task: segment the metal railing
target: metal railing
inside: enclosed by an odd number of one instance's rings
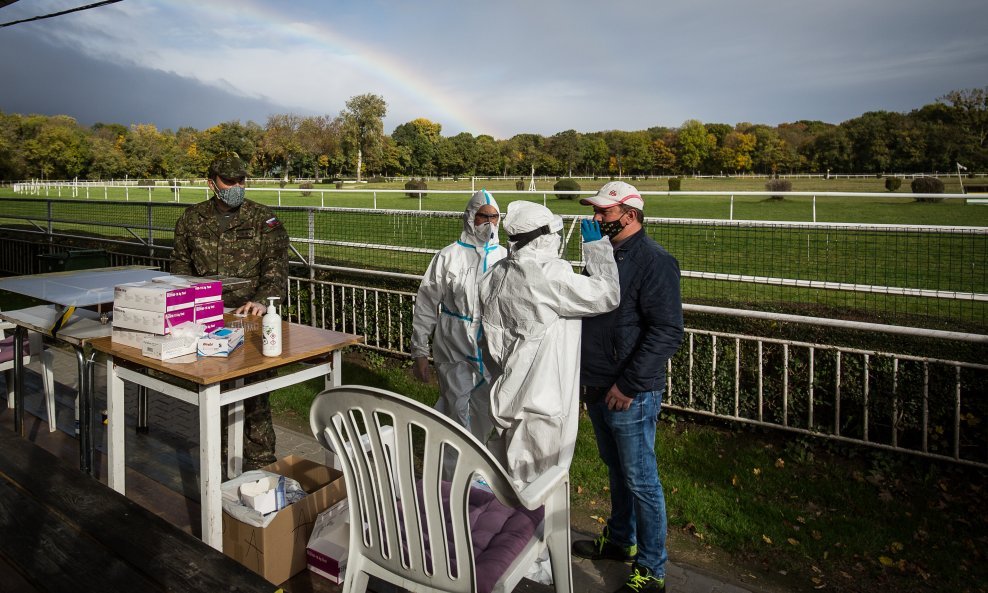
[[[988,226],[953,226],[645,218],[646,232],[678,258],[682,272],[683,301],[781,313],[822,316],[988,333]],[[416,278],[425,270],[433,254],[461,233],[461,212],[276,206],[275,211],[292,237],[293,257],[313,270],[328,271],[364,270],[401,279]],[[0,197],[0,228],[43,237],[51,244],[67,240],[96,241],[116,249],[168,256],[175,223],[187,205],[175,203],[92,201]],[[577,267],[582,264],[578,216],[565,215],[563,256]]]
[[[988,365],[952,356],[922,357],[892,351],[851,347],[835,342],[797,340],[688,327],[685,344],[670,362],[666,409],[697,414],[988,468]],[[398,262],[418,262],[419,272],[459,225],[459,213],[357,212],[353,209],[279,208],[293,237],[293,270],[307,273],[290,277],[285,316],[288,320],[364,336],[364,347],[408,356],[415,292],[326,278],[324,272],[358,272],[376,264],[368,251],[394,253]],[[114,220],[101,210],[95,220],[83,220],[75,210],[59,215],[60,202],[33,200],[33,212],[0,212],[0,229],[9,228],[13,220],[26,239],[4,239],[0,248],[0,269],[9,274],[33,273],[35,254],[63,248],[67,240],[96,239],[96,244],[142,248],[130,253],[110,251],[111,265],[136,264],[168,266],[168,247],[160,242],[172,230],[180,205],[133,204]],[[884,232],[914,234],[919,237],[962,238],[967,254],[984,255],[985,229],[902,227],[894,225],[828,225],[649,219],[649,232],[659,236],[682,261],[691,261],[698,249],[710,250],[712,230],[782,229],[801,233]],[[904,327],[839,319],[819,319],[746,309],[716,309],[691,302],[689,282],[698,274],[712,273],[684,265],[683,280],[686,313],[758,317],[781,323],[924,337],[954,344],[986,344],[988,332],[963,332],[950,329]],[[914,289],[934,292],[896,297],[984,304],[985,276],[966,277],[975,290],[964,291],[950,286]],[[348,231],[332,239],[319,238],[322,217],[336,218]],[[749,280],[742,269],[726,269],[719,278],[698,278],[731,286]],[[579,263],[578,235],[572,218],[564,234],[567,239],[566,256]],[[856,282],[851,286],[825,286],[821,291],[856,294],[881,285]],[[418,273],[377,270],[390,278],[414,282]],[[785,270],[770,263],[749,262],[752,269]],[[100,234],[107,229],[124,230],[131,239]],[[347,260],[340,255],[355,248],[362,260]],[[786,279],[786,274],[769,271],[757,278]],[[367,231],[381,226],[390,229],[378,236]],[[733,258],[735,267],[746,263]]]

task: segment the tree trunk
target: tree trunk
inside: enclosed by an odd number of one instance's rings
[[[357,182],[359,183],[361,180],[362,157],[362,151],[358,146],[358,150],[357,173]]]

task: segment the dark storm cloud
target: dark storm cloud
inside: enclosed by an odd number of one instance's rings
[[[114,64],[92,58],[70,48],[58,47],[11,28],[0,32],[0,110],[11,113],[55,115],[62,114],[72,116],[83,126],[99,122],[124,124],[151,123],[162,129],[177,129],[185,125],[203,129],[229,120],[254,121],[263,125],[270,113],[302,112],[261,99],[240,96],[190,78],[167,72],[131,65]]]

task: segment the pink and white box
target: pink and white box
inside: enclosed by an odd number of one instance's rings
[[[114,293],[114,307],[160,312],[169,312],[193,307],[195,296],[193,287],[185,287],[147,281],[123,284],[115,286]]]
[[[174,311],[167,312],[146,310],[122,307],[115,303],[113,313],[113,328],[128,329],[162,335],[169,334],[172,327],[182,323],[194,321],[194,311],[192,307],[187,307]]]
[[[218,300],[214,300],[200,304],[196,304],[193,309],[194,311],[194,319],[195,323],[205,326],[205,331],[208,333],[216,329],[224,326],[224,309],[222,301]]]
[[[222,282],[218,280],[189,276],[163,276],[153,279],[153,282],[191,287],[194,292],[194,303],[197,304],[214,301],[222,299]]]

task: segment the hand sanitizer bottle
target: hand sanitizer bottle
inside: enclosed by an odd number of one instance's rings
[[[282,322],[276,307],[275,302],[280,297],[268,297],[269,302],[266,313],[262,318],[262,355],[271,357],[280,356],[282,352]]]

